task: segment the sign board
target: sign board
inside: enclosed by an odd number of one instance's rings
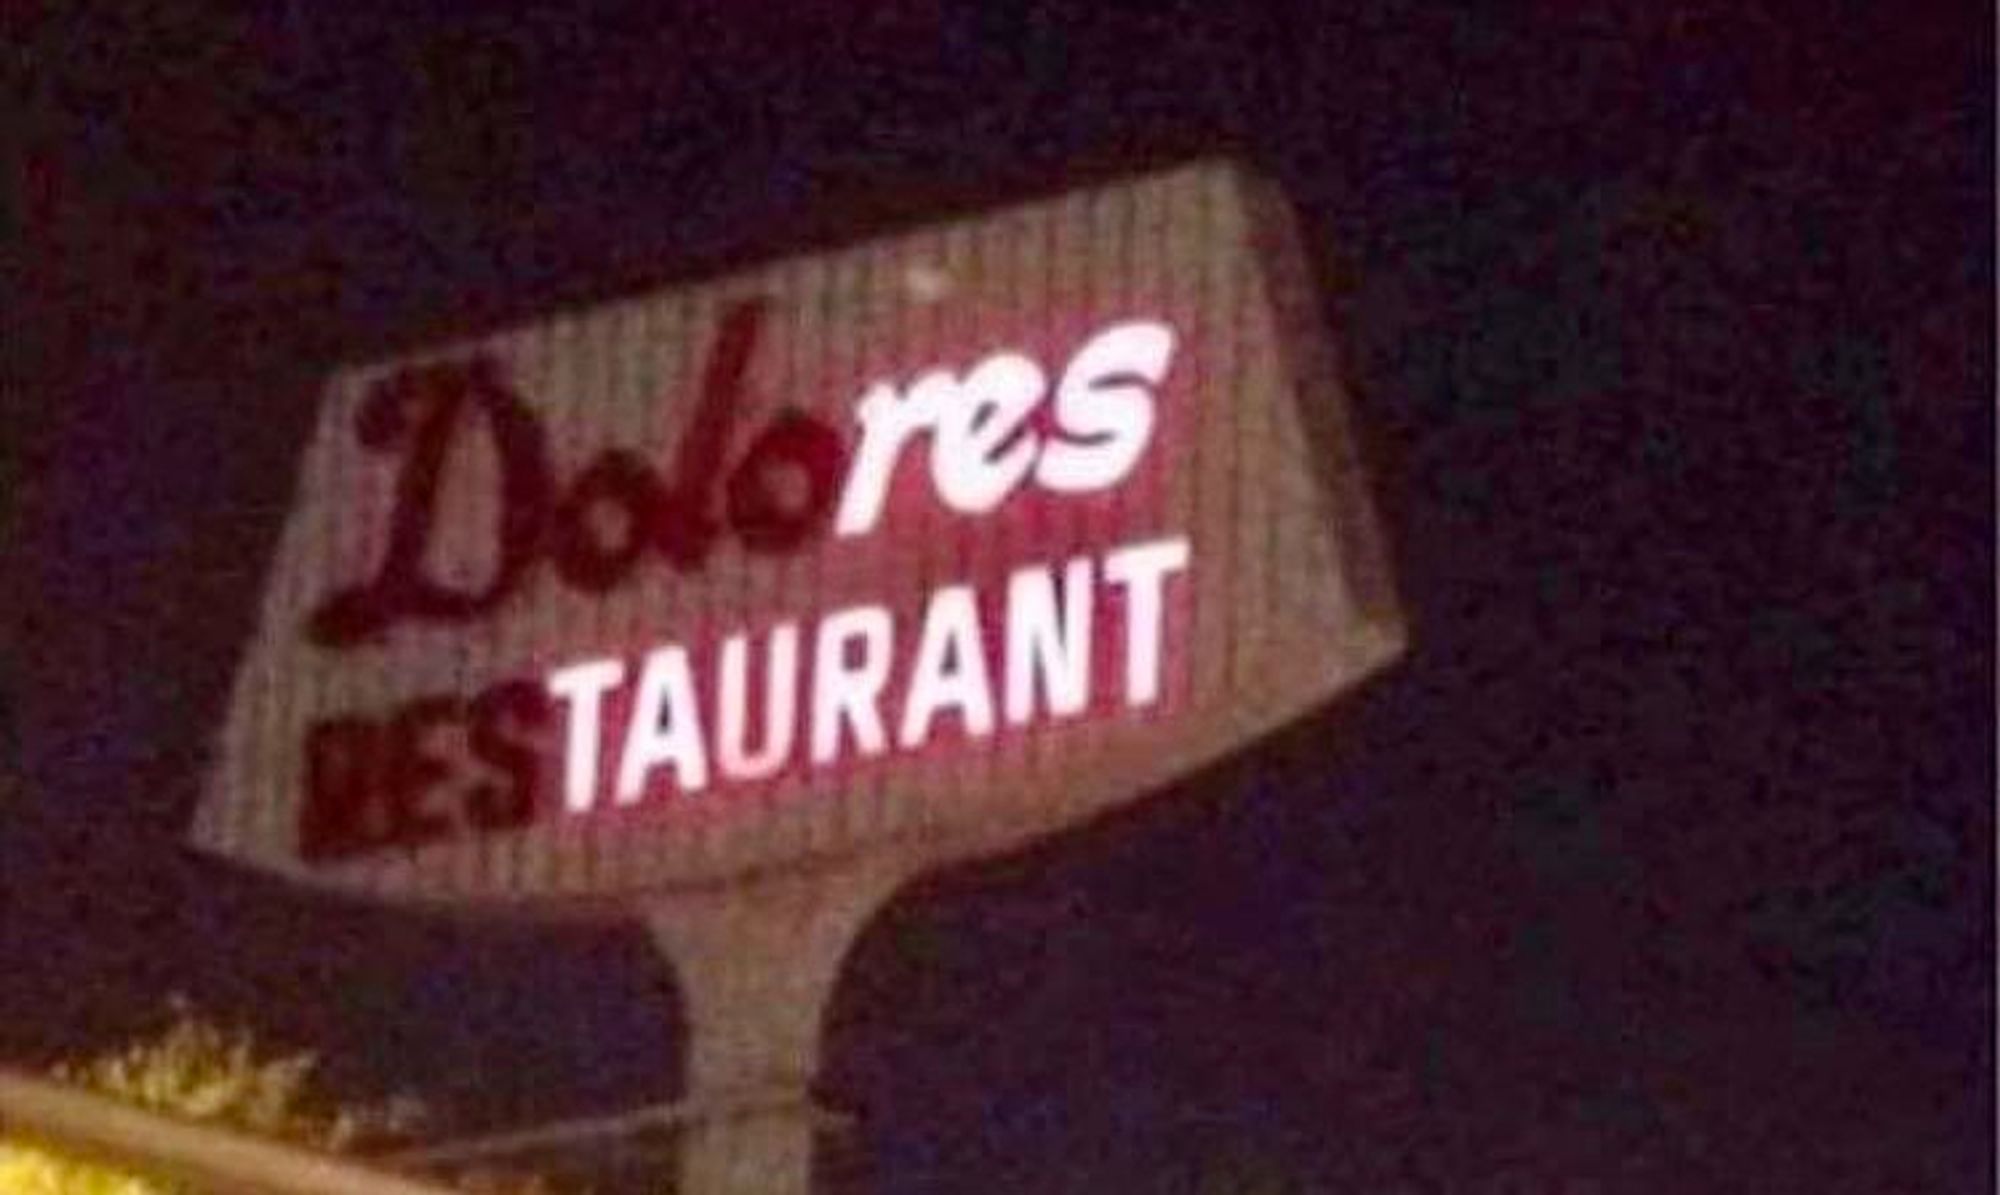
[[[1279,203],[1234,167],[1209,163],[596,306],[333,375],[192,832],[203,847],[305,880],[393,898],[542,904],[687,889],[887,851],[932,862],[1001,849],[1132,799],[1322,703],[1392,659],[1403,643],[1323,326]]]

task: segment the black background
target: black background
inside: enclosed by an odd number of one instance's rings
[[[1194,154],[1232,152],[1279,180],[1297,204],[1348,372],[1414,629],[1412,656],[1350,701],[1108,823],[1002,862],[936,877],[901,897],[856,950],[830,1020],[823,1096],[861,1119],[825,1164],[829,1186],[926,1191],[1189,1190],[1223,1176],[1309,1190],[1989,1191],[1992,1185],[1993,631],[1993,47],[1991,13],[1976,5],[1518,5],[800,5],[434,6],[368,3],[263,5],[253,17],[171,5],[12,8],[17,163],[7,422],[7,786],[0,836],[0,1056],[27,1062],[100,1045],[159,1021],[167,991],[326,1051],[350,1090],[419,1090],[462,1130],[673,1096],[679,1053],[672,996],[636,934],[442,922],[319,900],[188,854],[178,845],[327,366],[429,335]]]

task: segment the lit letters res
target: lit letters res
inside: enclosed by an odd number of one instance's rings
[[[834,525],[843,538],[866,534],[878,524],[896,463],[908,442],[926,429],[932,433],[930,464],[933,485],[945,504],[963,513],[986,513],[1000,504],[1031,476],[1044,489],[1065,494],[1101,490],[1121,482],[1143,455],[1156,421],[1154,389],[1166,378],[1175,345],[1174,331],[1159,321],[1128,321],[1100,330],[1072,356],[1054,392],[1053,413],[1057,433],[1043,440],[1028,427],[1030,416],[1047,395],[1047,379],[1034,361],[1013,352],[992,353],[960,377],[943,370],[923,373],[901,391],[887,381],[873,385],[856,410],[863,436],[844,490]]]

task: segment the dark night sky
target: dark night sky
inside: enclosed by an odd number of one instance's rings
[[[327,364],[423,336],[1199,152],[1234,151],[1281,181],[1297,203],[1350,374],[1415,631],[1405,664],[1349,701],[1103,825],[1010,859],[936,877],[898,899],[852,958],[831,1020],[825,1096],[863,1118],[843,1163],[881,1191],[1185,1190],[1206,1168],[1261,1168],[1310,1190],[1990,1191],[1993,1182],[1993,36],[1981,5],[1652,5],[1592,17],[1544,3],[1499,16],[1367,0],[1290,6],[763,5],[606,6],[585,22],[550,6],[459,18],[413,3],[294,4],[233,24],[165,3],[11,16],[28,70],[7,356],[27,380],[7,434],[8,782],[0,809],[0,1057],[32,1061],[146,1027],[172,989],[279,1037],[325,1044],[351,1086],[425,1091],[471,1127],[671,1097],[677,1080],[672,998],[636,934],[438,921],[313,898],[189,855],[178,845]]]

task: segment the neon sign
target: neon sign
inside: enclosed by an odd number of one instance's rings
[[[372,895],[452,902],[570,901],[719,886],[834,858],[898,873],[1009,848],[1142,796],[1332,700],[1397,658],[1405,635],[1351,435],[1329,331],[1276,191],[1225,162],[1200,163],[572,307],[331,368],[190,834],[204,849],[309,882]]]
[[[719,645],[663,643],[632,664],[614,656],[561,665],[539,685],[508,679],[468,701],[446,694],[416,698],[381,720],[348,715],[316,722],[307,735],[308,789],[298,828],[302,856],[319,860],[525,824],[551,808],[538,788],[537,741],[559,722],[563,814],[635,805],[649,794],[696,794],[720,784],[766,780],[802,760],[808,768],[924,747],[944,720],[968,740],[1081,713],[1090,702],[1097,627],[1122,623],[1123,707],[1143,709],[1160,699],[1167,585],[1190,566],[1189,540],[1171,536],[1062,562],[1015,569],[997,595],[960,582],[931,591],[916,629],[900,627],[889,607],[866,603],[829,611],[814,621],[806,653],[799,619],[724,636]],[[382,561],[370,580],[338,592],[315,610],[307,633],[327,649],[350,649],[407,621],[466,623],[498,607],[545,556],[565,584],[595,593],[618,584],[645,553],[656,550],[682,571],[701,567],[722,533],[711,507],[736,395],[764,308],[743,302],[724,316],[673,481],[659,483],[642,460],[616,449],[600,455],[554,505],[547,453],[536,417],[489,360],[426,366],[378,382],[358,411],[355,433],[368,449],[403,453]],[[855,406],[859,445],[851,460],[836,430],[799,413],[769,424],[753,441],[725,484],[727,527],[752,552],[787,552],[831,523],[842,541],[876,531],[899,463],[926,436],[930,489],[943,510],[985,517],[1029,485],[1056,497],[1105,491],[1128,479],[1150,444],[1177,340],[1158,320],[1120,320],[1089,334],[1054,380],[1025,353],[992,351],[961,372],[941,367],[869,385]],[[474,417],[483,421],[499,463],[497,563],[483,587],[454,587],[424,571],[444,472]],[[619,536],[605,543],[589,516],[602,503],[619,508]],[[804,481],[788,503],[775,477],[788,469]],[[615,726],[605,708],[614,694],[630,708]],[[763,710],[757,745],[749,743],[752,706]],[[442,741],[455,733],[465,746],[456,762]],[[698,683],[703,663],[716,681]]]

